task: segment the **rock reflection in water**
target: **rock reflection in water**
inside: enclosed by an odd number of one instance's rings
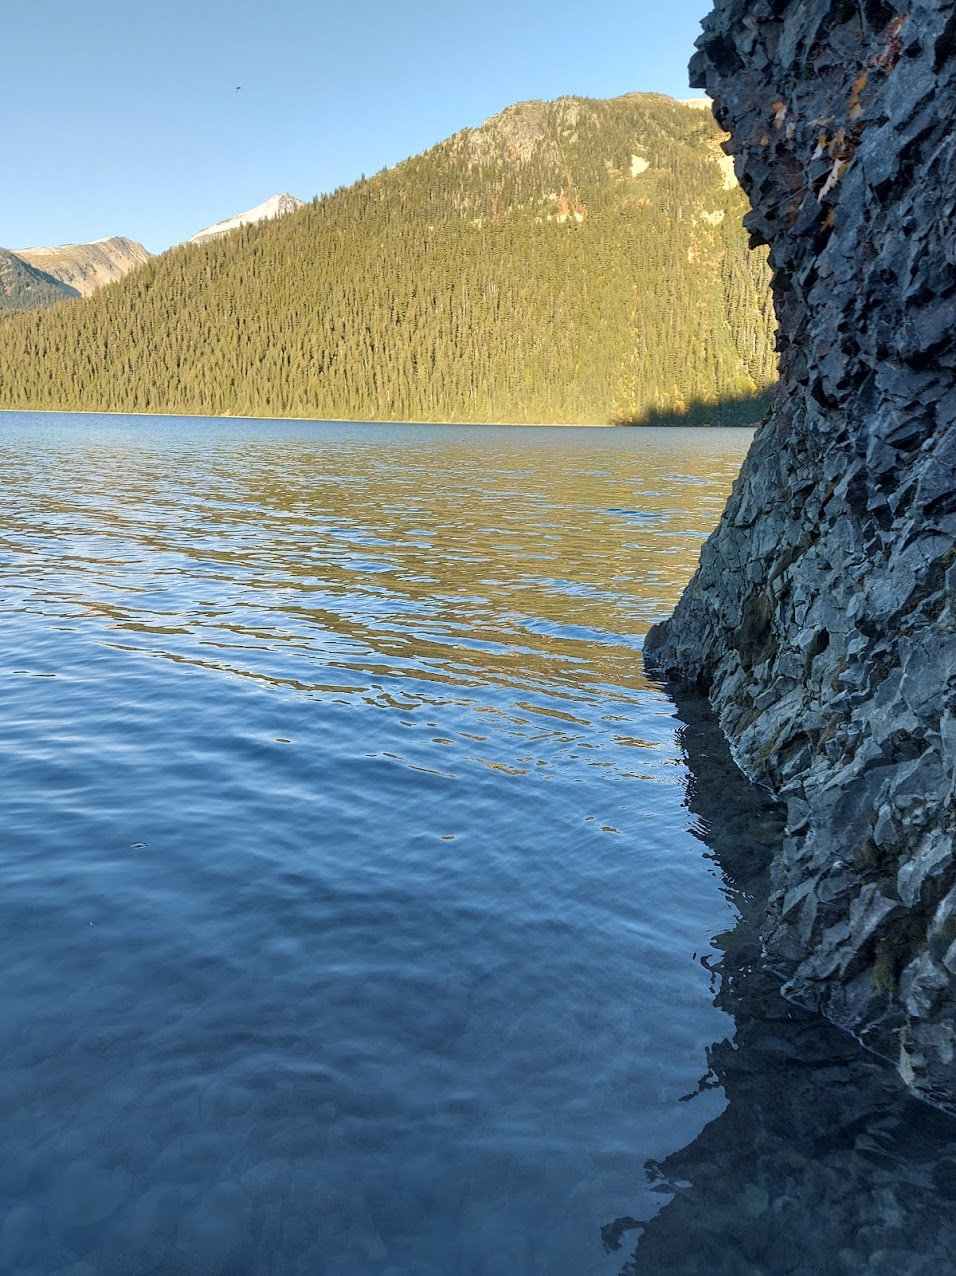
[[[672,1198],[646,1225],[627,1218],[612,1221],[602,1230],[606,1249],[626,1248],[640,1232],[635,1251],[620,1276],[829,1276],[839,1273],[943,1274],[953,1271],[956,1242],[956,1121],[906,1095],[896,1074],[843,1033],[779,996],[779,981],[762,961],[758,935],[765,892],[768,823],[777,818],[773,806],[740,776],[706,706],[684,698],[678,707],[691,777],[687,801],[742,912],[738,926],[715,941],[724,954],[714,971],[719,984],[715,1002],[736,1019],[736,1038],[716,1043],[708,1053],[709,1072],[700,1088],[723,1087],[729,1105],[689,1146],[645,1168],[654,1189]]]

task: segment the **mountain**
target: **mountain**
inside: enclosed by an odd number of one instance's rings
[[[65,285],[48,273],[34,268],[15,253],[0,248],[0,312],[47,307],[65,299],[79,295],[76,289]]]
[[[229,235],[172,250],[76,306],[12,318],[0,326],[0,406],[361,419],[582,423],[629,422],[669,413],[687,421],[719,419],[722,401],[742,401],[751,417],[776,373],[766,255],[749,251],[741,219],[747,205],[720,146],[723,136],[710,113],[659,95],[633,94],[607,101],[572,98],[519,104],[421,154],[285,216],[242,226]]]
[[[216,223],[192,236],[187,242],[192,243],[202,243],[228,234],[242,226],[254,224],[260,221],[278,218],[303,207],[305,202],[290,194],[285,193],[274,196],[253,208],[235,216]]]
[[[32,266],[66,285],[80,295],[87,296],[105,284],[120,279],[131,270],[147,261],[151,256],[142,245],[125,237],[111,237],[84,244],[72,244],[53,247],[38,247],[15,250],[17,256]]]

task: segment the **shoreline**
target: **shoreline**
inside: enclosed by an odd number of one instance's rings
[[[0,415],[19,414],[91,417],[95,416],[160,418],[199,421],[275,422],[313,424],[345,424],[387,426],[409,426],[478,428],[547,429],[651,430],[656,429],[701,430],[725,430],[736,429],[753,431],[759,428],[757,424],[668,424],[657,422],[645,425],[618,423],[574,422],[550,422],[390,420],[355,418],[260,416],[232,414],[201,414],[152,411],[86,410],[23,408],[0,408]]]

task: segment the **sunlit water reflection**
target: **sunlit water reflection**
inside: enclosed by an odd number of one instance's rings
[[[394,1276],[617,1275],[623,1259],[612,1245],[684,1188],[667,1180],[667,1162],[727,1109],[726,1082],[710,1076],[713,1043],[733,1038],[742,1007],[720,998],[719,962],[748,890],[719,871],[707,816],[693,805],[675,705],[640,673],[641,635],[672,606],[722,505],[750,438],[747,432],[402,427],[1,414],[0,660],[5,690],[0,739],[5,1157],[0,1165],[0,1270],[22,1273],[286,1273]],[[777,835],[773,816],[745,801],[743,820],[764,851]],[[644,1244],[670,1236],[665,1208]]]

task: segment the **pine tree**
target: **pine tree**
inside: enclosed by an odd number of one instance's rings
[[[628,422],[660,417],[691,421],[718,417],[729,402],[754,412],[775,374],[767,261],[746,248],[743,194],[723,187],[716,125],[707,114],[659,96],[634,94],[608,102],[574,98],[513,106],[478,129],[465,130],[431,150],[275,221],[248,226],[220,240],[175,248],[90,298],[0,321],[0,407],[431,421]]]

